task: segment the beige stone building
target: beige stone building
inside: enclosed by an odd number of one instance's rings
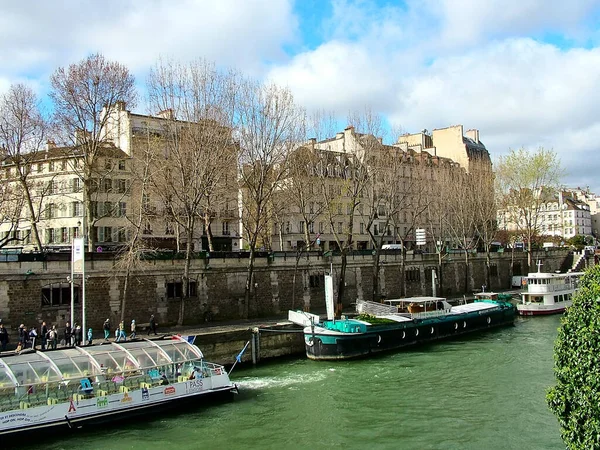
[[[395,176],[409,186],[413,177],[418,176],[429,177],[432,184],[435,177],[435,168],[443,164],[458,168],[464,168],[467,172],[483,161],[486,167],[491,170],[491,162],[486,148],[479,140],[479,130],[470,130],[463,136],[463,126],[459,125],[434,131],[430,133],[425,130],[419,133],[400,136],[398,142],[392,145],[384,145],[381,139],[371,135],[357,133],[352,126],[330,138],[321,141],[311,140],[307,145],[319,153],[327,165],[327,181],[324,187],[331,197],[341,197],[334,207],[336,216],[331,225],[328,214],[315,215],[313,220],[307,222],[297,206],[291,207],[285,220],[276,224],[273,229],[272,245],[275,250],[294,250],[305,245],[307,235],[313,246],[326,250],[336,249],[338,245],[332,227],[340,236],[347,224],[350,211],[349,199],[344,196],[344,158],[357,158],[361,160],[375,156],[384,160],[390,151],[396,155],[400,152],[406,162]],[[405,210],[393,220],[387,220],[384,208],[379,208],[374,216],[367,201],[363,199],[354,214],[353,223],[353,249],[369,249],[374,247],[368,231],[377,237],[383,236],[383,244],[397,243],[402,235],[409,250],[414,248],[414,228],[425,226],[425,219],[418,223],[411,219],[411,210]],[[315,197],[306,207],[311,211],[317,210],[320,201],[314,190],[306,195]],[[428,166],[432,170],[416,170],[419,165]],[[321,182],[316,177],[312,183],[315,187]],[[371,221],[369,229],[369,216],[376,218]],[[432,250],[430,241],[427,246]]]

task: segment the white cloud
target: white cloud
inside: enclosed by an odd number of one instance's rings
[[[53,71],[56,67],[78,61],[90,53],[100,52],[127,65],[135,72],[147,70],[156,60],[159,55],[170,56],[184,60],[203,57],[223,65],[231,65],[247,72],[260,72],[263,62],[283,59],[282,45],[292,41],[297,27],[290,0],[275,0],[268,2],[257,0],[221,0],[217,2],[206,0],[190,0],[173,2],[166,0],[156,0],[140,3],[132,0],[100,2],[71,0],[62,2],[38,2],[34,8],[18,2],[4,2],[0,19],[0,58],[3,62],[0,75],[6,77],[35,72],[44,75]]]

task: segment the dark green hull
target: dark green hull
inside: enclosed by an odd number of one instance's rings
[[[306,351],[308,358],[316,360],[340,360],[364,357],[382,352],[397,350],[402,348],[465,335],[514,324],[515,316],[515,307],[508,303],[502,303],[497,309],[463,314],[454,314],[436,318],[420,319],[403,322],[387,324],[364,326],[360,322],[350,319],[341,324],[338,320],[336,328],[348,329],[355,332],[341,332],[337,330],[327,329],[329,323],[325,322],[323,327],[307,327],[304,332]]]

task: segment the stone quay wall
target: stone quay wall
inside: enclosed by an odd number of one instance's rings
[[[288,309],[303,309],[315,312],[325,311],[323,275],[333,268],[334,278],[339,272],[341,258],[318,255],[303,256],[297,263],[294,253],[279,253],[256,260],[253,290],[248,307],[243,303],[248,261],[245,257],[219,257],[212,254],[210,259],[197,259],[192,262],[190,279],[196,284],[196,295],[184,300],[184,325],[192,325],[206,322],[286,316]],[[38,325],[43,321],[61,328],[70,317],[70,303],[50,305],[44,303],[43,296],[52,284],[55,296],[69,288],[70,255],[56,254],[24,261],[19,258],[6,258],[0,262],[0,318],[13,334],[21,322],[27,326]],[[177,322],[182,299],[173,297],[173,284],[181,281],[184,263],[181,259],[145,261],[130,277],[127,299],[124,306],[126,327],[133,318],[138,323],[147,323],[151,314],[155,315],[159,326],[172,325]],[[119,322],[125,273],[111,254],[86,254],[86,323],[100,335],[104,319],[109,318],[114,329]],[[406,255],[404,280],[401,274],[401,254],[390,253],[381,257],[380,282],[383,294],[388,298],[400,298],[403,282],[406,286],[406,296],[432,295],[431,269],[437,268],[437,255]],[[465,264],[463,254],[446,255],[443,263],[441,292],[436,295],[459,298],[465,292],[479,291],[485,283],[485,254],[472,255],[468,279],[469,287],[465,289]],[[373,275],[373,256],[369,254],[355,254],[348,257],[344,303],[347,308],[358,299],[372,299]],[[495,253],[491,255],[492,272],[490,290],[510,289],[511,285],[511,253]],[[551,251],[536,255],[543,263],[543,271],[560,270],[569,254],[565,251]],[[514,275],[526,274],[526,253],[514,253]],[[76,322],[80,324],[81,306],[79,302],[75,307]]]

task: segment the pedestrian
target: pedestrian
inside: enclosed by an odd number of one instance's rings
[[[80,325],[78,325],[75,327],[74,334],[74,345],[77,346],[81,346],[83,337],[82,336],[82,329]]]
[[[9,336],[7,331],[3,324],[0,321],[0,351],[4,352],[5,351],[6,351],[7,344],[9,343]]]
[[[118,335],[116,342],[120,342],[122,338],[125,342],[127,337],[125,332],[124,321],[119,322]]]
[[[72,329],[69,322],[66,322],[66,323],[64,331],[64,338],[65,346],[71,346],[72,344]]]
[[[156,328],[157,330],[157,326],[154,315],[152,314],[150,318],[149,325],[148,335],[150,335],[152,333],[155,335],[157,335]]]
[[[87,334],[87,345],[92,345],[93,341],[93,332],[92,328],[89,328]]]
[[[130,339],[135,339],[136,337],[136,324],[135,320],[132,319],[131,326],[131,330]]]
[[[56,349],[57,347],[58,335],[55,324],[54,324],[48,334],[48,338],[49,344],[52,348],[52,349]]]
[[[104,340],[107,341],[109,340],[110,330],[111,329],[110,320],[107,318],[104,323],[103,325],[104,335]]]
[[[35,349],[36,341],[37,335],[38,337],[37,331],[35,325],[33,328],[32,326],[29,332],[29,337],[31,344],[31,348],[34,349]]]
[[[43,321],[41,327],[40,333],[41,341],[41,350],[45,350],[47,346],[47,340],[48,328],[45,321]]]

